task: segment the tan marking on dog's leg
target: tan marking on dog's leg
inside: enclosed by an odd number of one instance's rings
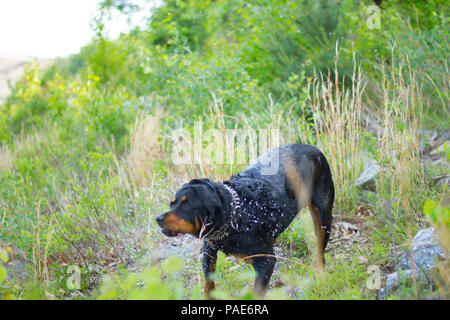
[[[312,205],[309,205],[309,209],[314,223],[314,228],[316,237],[317,247],[317,267],[319,271],[323,272],[324,270],[324,266],[325,262],[324,257],[324,245],[325,231],[322,227],[322,224],[320,218],[320,214],[318,208]]]
[[[210,296],[211,291],[215,289],[215,285],[214,280],[210,279],[211,278],[206,278],[206,282],[204,288],[204,293],[205,297],[209,300],[214,300],[214,298]],[[214,273],[216,268],[216,260],[214,259],[213,258],[210,265],[210,269],[211,273]]]

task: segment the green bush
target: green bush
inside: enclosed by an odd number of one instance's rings
[[[8,257],[8,247],[7,249],[3,248],[0,248],[0,300],[15,300],[15,294],[13,293],[14,289],[12,286],[12,284],[7,281],[7,270],[3,265],[3,263],[7,263],[9,258]]]
[[[390,221],[385,208],[386,199],[391,199],[396,241],[405,240],[409,233],[424,225],[421,210],[426,198],[436,200],[435,189],[422,174],[420,159],[415,151],[417,127],[448,128],[448,5],[443,0],[417,1],[382,1],[380,29],[371,29],[367,22],[372,1],[293,0],[165,1],[161,6],[153,8],[147,24],[113,40],[106,38],[104,28],[110,11],[115,9],[126,15],[139,10],[133,0],[106,0],[101,3],[95,23],[95,38],[77,54],[58,60],[48,70],[39,70],[37,63],[28,65],[23,76],[11,89],[11,94],[0,107],[0,154],[8,165],[0,167],[0,238],[7,243],[14,243],[32,262],[32,282],[23,297],[43,297],[46,291],[39,284],[46,279],[55,284],[51,291],[59,298],[63,296],[68,261],[82,268],[84,294],[94,287],[111,259],[117,262],[117,276],[105,277],[100,296],[107,299],[152,298],[202,298],[200,287],[185,280],[193,275],[184,269],[182,279],[177,278],[181,263],[171,260],[162,266],[155,265],[140,274],[127,269],[141,249],[131,244],[138,237],[151,242],[157,237],[153,215],[166,209],[167,199],[178,182],[194,175],[204,174],[224,178],[237,171],[241,166],[184,169],[172,167],[165,155],[171,148],[168,138],[172,130],[180,126],[192,131],[194,122],[202,119],[204,128],[277,128],[289,137],[289,142],[323,142],[322,149],[330,151],[333,170],[342,165],[335,212],[344,217],[352,217],[358,190],[347,173],[349,162],[346,151],[331,153],[335,146],[352,146],[351,151],[365,149],[388,170],[380,173],[376,180],[377,193],[370,197],[367,205],[377,214],[368,224],[376,243],[370,251],[380,263],[390,263],[391,240]],[[331,277],[330,288],[316,279],[306,286],[306,298],[363,298],[358,286],[365,278],[363,267],[354,260],[337,262],[338,274]],[[330,119],[343,132],[329,132],[316,121],[335,103],[341,103],[339,110],[347,110],[349,100],[357,105],[357,115],[368,110],[384,119],[390,116],[384,140],[365,130],[357,118],[358,129],[350,131],[338,121],[351,121],[338,112]],[[144,153],[149,165],[138,166],[129,159],[137,120],[157,111],[162,111],[157,155]],[[252,269],[231,270],[232,264],[220,255],[217,276],[219,298],[255,298],[246,287],[251,285]],[[301,254],[306,253],[303,227],[295,223],[279,238],[279,245]],[[448,226],[448,210],[428,201],[423,209],[432,224]],[[363,96],[355,98],[354,67],[362,70]],[[311,82],[315,76],[322,77],[321,85],[330,85],[331,90],[314,91]],[[2,287],[6,281],[0,264],[0,296],[16,292]],[[327,97],[314,110],[310,107],[319,92]],[[347,131],[357,136],[358,146],[351,144]],[[287,297],[286,292],[272,290],[272,297]],[[312,267],[306,266],[294,270],[313,274]]]
[[[179,300],[185,298],[185,289],[182,282],[176,275],[183,269],[184,265],[183,261],[173,257],[166,260],[161,267],[152,267],[138,273],[132,274],[124,278],[120,278],[117,276],[108,276],[104,277],[99,294],[98,299],[103,300],[119,299],[146,300]],[[192,294],[191,299],[196,299],[200,298],[200,291],[197,286],[191,289]],[[165,281],[161,281],[164,277]]]

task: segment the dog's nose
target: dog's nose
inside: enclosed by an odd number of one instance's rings
[[[164,221],[164,215],[159,215],[161,216],[156,217],[156,222],[157,220],[158,225],[162,227],[162,225]]]

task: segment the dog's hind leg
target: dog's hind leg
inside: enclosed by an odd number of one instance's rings
[[[316,243],[317,249],[317,267],[320,271],[324,271],[325,260],[324,257],[324,253],[326,245],[326,231],[322,226],[322,222],[320,218],[320,213],[319,209],[315,206],[311,204],[309,206],[309,210],[311,214],[313,220],[316,239],[317,245]]]
[[[286,173],[286,177],[297,201],[298,209],[308,206],[313,220],[317,244],[317,266],[320,271],[324,271],[324,252],[330,235],[332,215],[331,211],[334,199],[334,189],[330,171],[325,159],[303,156],[296,163],[291,158],[287,158],[284,163]]]
[[[317,239],[318,253],[324,265],[324,252],[328,242],[331,233],[332,221],[332,212],[335,194],[334,187],[328,165],[326,165],[318,176],[314,187],[311,204],[309,208],[314,221]],[[319,263],[319,268],[321,267]]]
[[[334,189],[333,184],[328,181],[328,179],[332,179],[327,175],[321,175],[319,178],[314,190],[311,204],[309,205],[309,209],[314,222],[315,232],[317,239],[318,268],[323,271],[325,262],[324,253],[331,233],[332,221],[332,210],[334,199]],[[327,183],[324,183],[324,178],[326,178]]]

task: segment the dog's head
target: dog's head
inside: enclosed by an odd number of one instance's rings
[[[180,188],[176,193],[174,198],[170,202],[170,210],[156,218],[156,220],[165,235],[171,237],[183,234],[190,234],[199,237],[203,236],[212,228],[217,228],[223,223],[224,211],[224,206],[216,185],[208,179],[194,179]]]

